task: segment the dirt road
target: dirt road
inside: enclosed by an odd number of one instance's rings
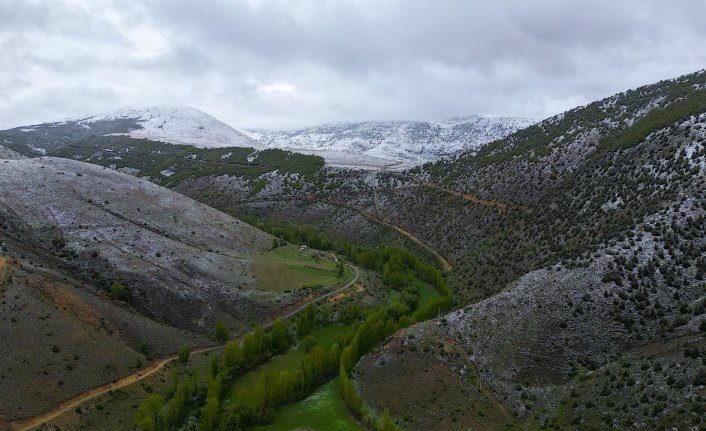
[[[334,206],[344,207],[356,212],[360,215],[376,223],[393,229],[417,244],[435,256],[435,257],[446,271],[450,271],[452,266],[438,251],[415,236],[415,235],[399,226],[398,226],[378,217],[361,207],[349,203],[332,200],[319,197],[312,194],[297,196],[281,196],[269,198],[264,198],[250,199],[242,203],[262,202],[285,201],[294,201],[298,200],[315,201]]]
[[[436,258],[441,264],[446,271],[452,271],[452,265],[438,252],[433,248],[415,236],[415,235],[399,226],[393,224],[372,214],[360,207],[353,205],[342,203],[333,203],[340,206],[344,206],[357,212],[361,215],[373,221],[391,228],[416,243],[435,256]]]
[[[131,385],[144,379],[159,371],[179,357],[175,355],[158,360],[142,370],[118,380],[90,390],[74,397],[62,403],[50,410],[40,415],[20,421],[9,423],[9,431],[27,431],[32,430],[51,420],[60,416],[66,412],[75,408],[84,402],[104,394],[110,391],[122,388]],[[354,278],[343,286],[328,293],[317,297],[278,318],[286,319],[295,315],[312,303],[318,302],[349,288],[359,280],[360,272],[356,266],[348,264],[355,274]],[[203,353],[223,349],[224,345],[220,345],[193,350],[191,356]],[[275,321],[271,321],[263,325],[264,330],[270,328]]]

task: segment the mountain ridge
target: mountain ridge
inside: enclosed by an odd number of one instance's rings
[[[122,136],[201,148],[250,147],[257,150],[277,149],[322,156],[329,166],[349,168],[398,170],[447,157],[461,151],[476,150],[486,144],[532,124],[533,120],[510,117],[495,117],[475,115],[434,121],[371,121],[320,125],[296,130],[241,129],[232,127],[202,111],[185,105],[156,105],[144,107],[126,107],[111,111],[53,122],[18,127],[0,132],[0,143],[27,155],[46,155],[75,140],[93,136]]]

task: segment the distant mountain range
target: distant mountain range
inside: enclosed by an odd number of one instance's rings
[[[452,155],[462,150],[476,150],[485,144],[496,140],[535,123],[531,120],[509,117],[468,116],[451,118],[439,121],[374,121],[324,125],[288,131],[248,130],[247,133],[265,147],[286,149],[320,155],[331,165],[350,167],[379,168],[383,167],[404,168],[436,160],[440,158]]]
[[[460,117],[439,121],[377,121],[324,125],[296,130],[269,130],[253,129],[247,130],[234,128],[195,108],[178,105],[161,105],[149,107],[127,107],[115,111],[74,119],[15,128],[0,133],[0,140],[3,145],[27,155],[42,155],[56,150],[73,141],[91,136],[126,135],[135,138],[207,148],[226,147],[251,147],[257,149],[276,148],[322,156],[329,166],[370,169],[390,168],[401,169],[436,160],[464,150],[476,150],[485,144],[506,136],[517,130],[533,124],[532,120],[513,118],[476,116]]]

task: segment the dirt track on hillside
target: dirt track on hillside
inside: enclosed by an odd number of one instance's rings
[[[7,428],[3,428],[0,422],[0,430],[7,429],[11,431],[30,431],[76,407],[86,401],[107,393],[136,383],[156,373],[172,362],[178,359],[178,354],[160,359],[140,371],[115,381],[90,390],[74,397],[62,403],[43,414],[23,420],[10,423]],[[353,265],[348,264],[354,271],[355,275],[353,279],[341,287],[323,295],[319,296],[278,318],[286,319],[295,315],[311,304],[328,298],[339,293],[355,284],[359,280],[360,272],[358,268]],[[199,349],[192,351],[192,355],[223,349],[225,345],[219,345]],[[275,321],[271,321],[263,325],[264,330],[270,328]],[[0,264],[5,263],[0,260]]]

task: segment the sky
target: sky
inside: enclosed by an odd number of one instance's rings
[[[695,0],[602,0],[580,1],[552,0],[191,0],[0,0],[0,129],[108,111],[128,105],[183,104],[196,107],[236,127],[291,128],[334,122],[395,119],[428,120],[475,114],[541,119],[627,89],[706,68],[706,2]]]

